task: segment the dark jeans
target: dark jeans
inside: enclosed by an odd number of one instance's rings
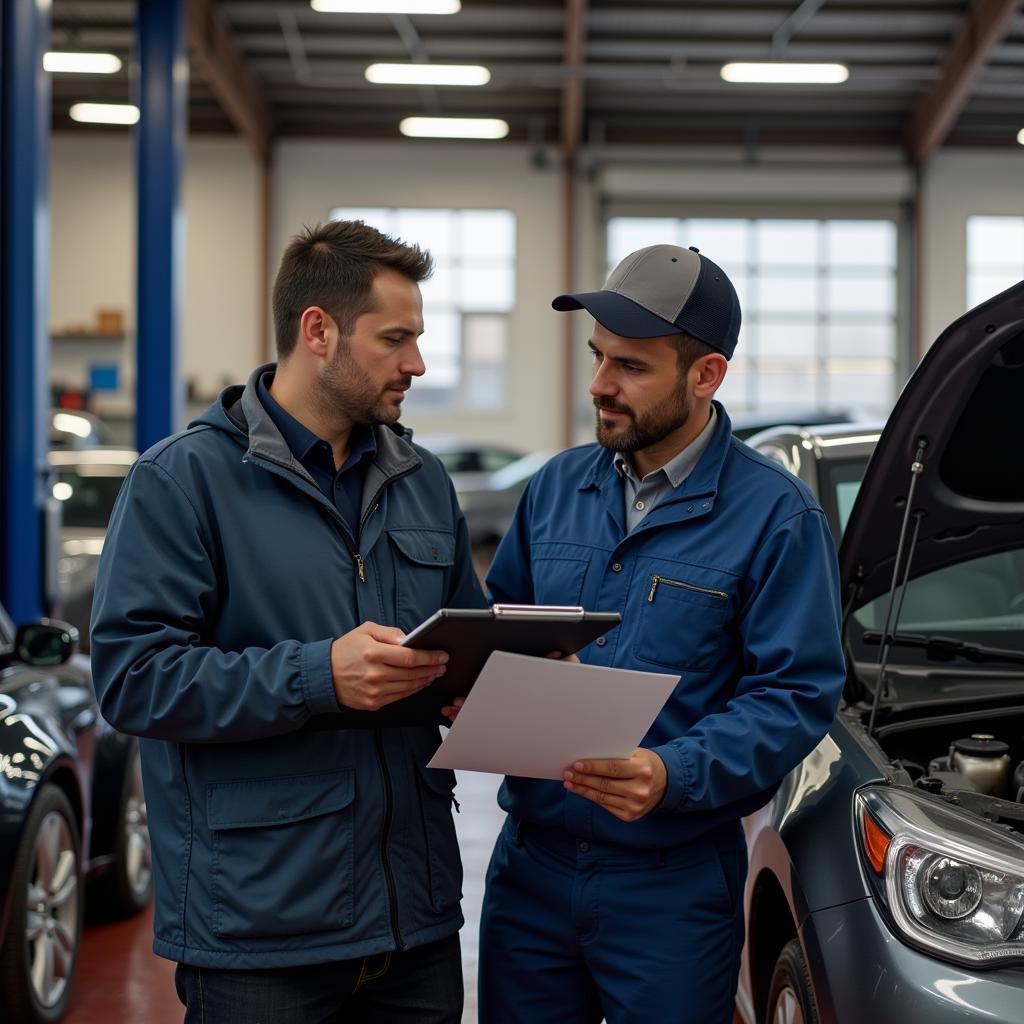
[[[402,952],[384,953],[360,959],[300,967],[258,970],[224,970],[178,964],[175,976],[177,994],[186,1008],[184,1024],[372,1024],[460,1024],[463,1005],[463,986],[459,938],[457,934],[445,939]]]

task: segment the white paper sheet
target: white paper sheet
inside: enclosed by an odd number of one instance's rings
[[[496,651],[490,656],[445,739],[428,766],[560,780],[564,769],[580,758],[623,758],[631,756],[679,681],[678,676],[585,665]]]

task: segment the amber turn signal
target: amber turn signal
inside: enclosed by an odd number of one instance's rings
[[[891,841],[891,836],[883,830],[870,814],[865,811],[862,814],[863,836],[864,848],[869,862],[876,873],[881,874],[883,870],[887,851]]]

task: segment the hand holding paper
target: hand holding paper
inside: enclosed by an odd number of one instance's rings
[[[602,667],[498,652],[492,653],[445,739],[430,762],[430,767],[463,769],[562,781],[565,768],[577,761],[631,758],[680,678],[675,676]]]

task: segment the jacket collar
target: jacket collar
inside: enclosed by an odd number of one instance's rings
[[[230,394],[225,405],[227,416],[248,438],[248,454],[258,458],[264,458],[295,473],[315,486],[311,476],[305,468],[295,457],[277,426],[265,409],[258,395],[259,380],[264,373],[276,371],[276,363],[269,363],[258,367],[253,371],[240,395]],[[375,425],[373,429],[376,451],[363,492],[370,492],[376,488],[371,486],[412,471],[422,466],[422,460],[410,443],[411,432],[399,424],[391,426]]]
[[[673,496],[680,498],[699,495],[713,495],[717,493],[719,480],[725,459],[732,442],[731,420],[720,402],[713,401],[717,416],[714,434],[697,464],[681,486],[673,491]],[[599,491],[611,486],[617,486],[618,473],[615,467],[615,453],[598,447],[588,473],[579,486],[580,491],[595,488]]]

